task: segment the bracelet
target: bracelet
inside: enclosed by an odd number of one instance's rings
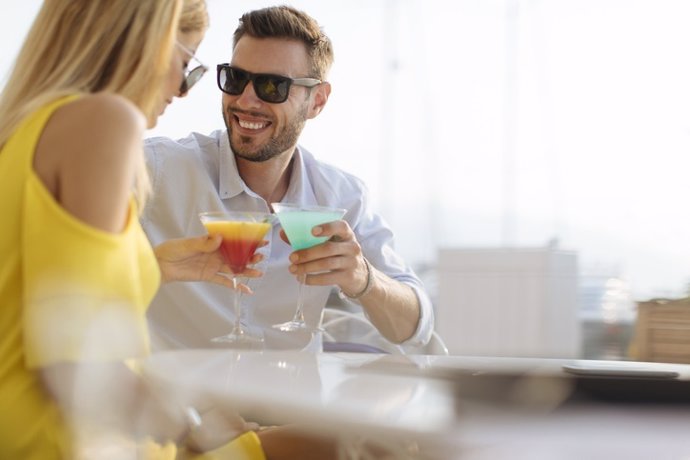
[[[373,272],[371,268],[370,264],[367,259],[363,257],[363,259],[367,272],[367,279],[366,284],[362,291],[354,295],[350,295],[345,292],[341,290],[341,293],[346,297],[353,300],[359,299],[369,293],[373,287],[374,283],[373,282]]]
[[[198,411],[193,406],[186,406],[180,408],[182,419],[185,425],[184,431],[179,435],[175,441],[177,445],[184,445],[188,440],[202,425],[202,420]]]
[[[183,415],[188,429],[188,433],[192,433],[196,431],[200,428],[202,424],[202,420],[200,414],[194,407],[188,406],[183,409]]]

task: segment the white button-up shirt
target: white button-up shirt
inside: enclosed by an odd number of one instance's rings
[[[166,138],[152,138],[145,141],[145,150],[153,187],[153,193],[142,215],[142,225],[154,246],[168,239],[204,235],[205,230],[197,214],[206,211],[237,210],[269,212],[269,205],[249,188],[239,175],[225,129],[206,135],[196,133],[177,141]],[[373,266],[390,277],[410,286],[419,298],[421,315],[416,332],[404,345],[419,346],[428,342],[433,329],[433,308],[421,282],[393,248],[393,234],[381,217],[371,211],[366,187],[361,180],[335,167],[318,161],[306,150],[298,147],[295,153],[288,189],[282,201],[295,203],[343,208],[347,210],[344,218],[353,230],[365,256]],[[230,332],[234,318],[232,303],[233,290],[204,282],[173,282],[162,286],[149,309],[149,320],[155,348],[180,347],[210,347],[212,338]],[[285,333],[274,329],[270,326],[291,319],[296,307],[298,282],[288,270],[291,247],[279,237],[280,226],[276,218],[272,231],[267,234],[268,245],[257,250],[265,255],[265,259],[254,267],[264,272],[263,276],[246,281],[255,294],[242,296],[243,320],[255,332],[264,334],[267,348],[280,348],[298,345],[309,339],[306,335]],[[333,286],[304,286],[304,312],[307,323],[313,326],[317,323]]]

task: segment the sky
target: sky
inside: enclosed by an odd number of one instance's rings
[[[561,249],[577,252],[582,275],[600,274],[624,279],[635,298],[681,295],[690,283],[690,235],[688,163],[690,149],[690,2],[683,0],[328,0],[303,0],[290,3],[316,17],[334,43],[336,61],[329,77],[334,89],[324,113],[308,123],[300,143],[320,158],[361,176],[369,186],[375,206],[396,231],[398,250],[417,267],[433,267],[439,250],[456,247],[542,247],[556,240]],[[191,131],[208,132],[223,127],[215,75],[210,71],[188,96],[172,105],[149,135],[182,137]],[[208,0],[212,24],[196,56],[210,67],[230,59],[232,33],[242,12],[275,2]],[[0,84],[4,79],[40,1],[9,2],[0,20]]]

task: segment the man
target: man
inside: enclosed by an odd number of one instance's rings
[[[307,274],[303,308],[307,324],[316,325],[333,286],[360,304],[372,324],[392,343],[417,346],[427,343],[433,330],[433,307],[418,278],[394,251],[392,231],[369,208],[367,191],[360,179],[317,160],[297,143],[306,121],[319,115],[327,102],[332,86],[325,80],[334,58],[331,43],[313,18],[288,6],[260,9],[243,15],[235,32],[231,64],[218,66],[218,85],[223,92],[222,106],[227,131],[219,130],[206,136],[195,133],[180,141],[158,138],[148,140],[146,150],[154,191],[141,221],[153,245],[167,239],[204,234],[204,229],[198,219],[198,212],[220,210],[270,211],[272,202],[288,202],[344,208],[347,212],[343,219],[313,228],[313,233],[331,238],[324,244],[294,252],[281,238],[277,221],[266,238],[270,244],[260,250],[266,257],[255,267],[265,275],[247,282],[255,293],[242,299],[249,330],[263,334],[268,348],[285,346],[290,335],[270,327],[290,319],[294,313],[298,286],[296,275]],[[231,294],[226,288],[199,283],[172,283],[160,290],[149,311],[152,332],[169,347],[208,347],[212,338],[226,333],[232,328]]]

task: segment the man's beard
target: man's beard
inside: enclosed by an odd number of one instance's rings
[[[257,150],[254,150],[253,143],[256,139],[251,136],[239,136],[239,141],[234,141],[231,125],[229,121],[230,117],[233,117],[232,113],[224,113],[224,118],[232,151],[237,157],[254,162],[262,162],[267,161],[295,147],[299,137],[305,125],[307,118],[308,106],[306,102],[300,108],[298,112],[293,118],[289,120],[282,132],[275,137],[270,138],[267,143]]]

